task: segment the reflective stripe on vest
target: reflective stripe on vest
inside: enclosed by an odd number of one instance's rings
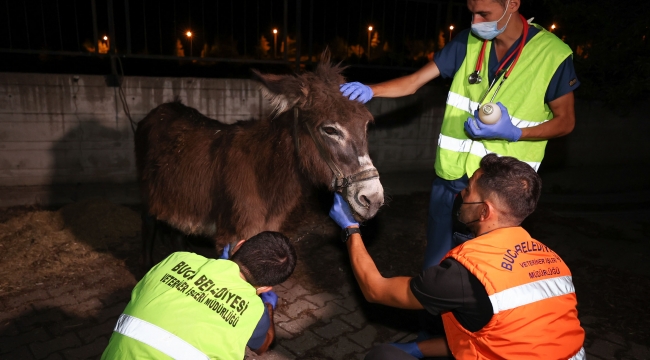
[[[447,104],[456,108],[463,111],[467,112],[468,116],[472,116],[474,115],[467,110],[469,109],[477,109],[479,105],[478,103],[460,94],[455,93],[450,91],[448,94]],[[519,128],[525,128],[537,126],[549,120],[537,121],[538,122],[525,120],[512,116],[511,121],[513,125]]]
[[[469,139],[457,139],[441,134],[439,136],[438,144],[439,148],[456,152],[468,152],[481,158],[488,154],[492,153],[494,152],[487,150],[482,142],[473,141]],[[537,172],[542,162],[522,161],[531,166]],[[504,156],[501,154],[495,153],[499,156]]]
[[[177,336],[157,326],[148,322],[126,314],[121,314],[113,331],[134,339],[146,344],[175,359],[204,359],[209,360],[208,356],[200,351],[190,344]]]
[[[586,360],[586,356],[585,351],[583,346],[578,352],[578,353],[569,359],[567,360]]]
[[[512,309],[535,302],[553,297],[574,293],[575,291],[571,276],[564,276],[554,278],[546,279],[524,284],[507,289],[491,295],[489,297],[493,307],[493,313],[498,314],[499,312]]]

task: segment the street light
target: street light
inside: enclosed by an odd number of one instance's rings
[[[554,24],[552,24],[550,30],[552,31],[556,29],[556,25]]]
[[[277,58],[277,35],[278,31],[275,27],[272,31],[273,31],[274,39],[274,58]]]
[[[368,29],[368,50],[367,52],[368,60],[370,60],[370,55],[371,39],[371,35],[373,28],[373,26],[369,26]]]
[[[452,32],[454,28],[453,24],[452,26],[451,24],[449,27],[450,32],[449,33],[449,41],[451,41],[452,33]]]
[[[192,35],[193,35],[191,31],[187,31],[186,34],[186,35],[190,40],[191,47],[190,48],[190,57],[192,57],[192,47],[193,43],[192,45],[193,40]]]

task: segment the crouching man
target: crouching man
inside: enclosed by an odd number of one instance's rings
[[[271,291],[273,286],[283,282],[293,273],[296,263],[296,252],[286,237],[278,232],[263,232],[246,240],[241,240],[232,251],[232,256],[227,261],[227,248],[220,260],[209,259],[193,253],[185,252],[175,252],[152,268],[134,288],[131,299],[118,321],[101,359],[244,359],[246,345],[260,355],[267,350],[274,338],[273,310],[277,302],[277,295]]]
[[[448,252],[439,265],[429,267],[416,277],[402,277],[384,278],[367,252],[354,219],[347,204],[337,194],[330,215],[345,232],[351,262],[355,276],[367,301],[405,309],[425,309],[433,315],[441,314],[446,337],[409,343],[381,345],[372,349],[365,359],[407,359],[452,355],[457,359],[585,359],[584,334],[577,316],[577,302],[570,271],[566,264],[556,253],[540,242],[532,238],[519,224],[535,210],[541,191],[541,179],[529,165],[511,157],[501,157],[491,154],[482,158],[479,169],[470,177],[468,187],[461,192],[463,202],[458,213],[458,220],[467,225],[475,237]]]

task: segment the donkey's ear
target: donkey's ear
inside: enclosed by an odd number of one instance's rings
[[[308,89],[299,78],[289,75],[285,75],[263,74],[256,70],[252,70],[253,74],[253,78],[262,84],[261,89],[265,97],[270,101],[273,108],[273,115],[274,117],[290,109],[297,104],[304,102],[308,93]]]

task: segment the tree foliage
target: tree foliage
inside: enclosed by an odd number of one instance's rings
[[[546,0],[546,3],[555,15],[558,26],[555,33],[566,42],[574,51],[574,62],[577,74],[582,84],[577,93],[580,97],[599,100],[622,107],[636,104],[640,102],[645,104],[650,95],[650,50],[648,43],[649,34],[650,2],[636,2],[634,5],[614,0],[592,0],[588,1],[570,0]]]

